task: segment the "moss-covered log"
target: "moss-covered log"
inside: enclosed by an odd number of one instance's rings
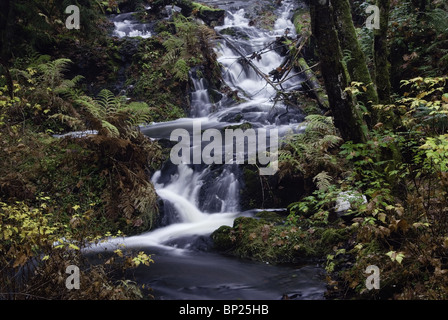
[[[304,73],[306,79],[303,85],[307,87],[307,89],[313,94],[311,94],[317,101],[317,102],[321,108],[328,109],[329,107],[328,99],[317,78],[313,71],[309,66],[305,59],[301,57],[295,61],[300,71]]]

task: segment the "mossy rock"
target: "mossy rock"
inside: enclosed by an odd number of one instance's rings
[[[313,259],[319,259],[325,256],[331,246],[321,241],[322,229],[308,228],[302,228],[295,226],[289,226],[279,223],[282,215],[272,212],[265,211],[260,213],[258,217],[240,217],[234,220],[233,227],[222,226],[212,234],[215,249],[241,258],[271,263],[275,264],[282,263],[295,263],[306,260]]]
[[[220,32],[220,34],[227,35],[234,37],[241,38],[239,39],[249,40],[249,35],[245,32],[234,27],[227,27],[229,28],[222,29]]]
[[[232,228],[228,226],[222,226],[214,232],[211,236],[212,240],[213,240],[215,249],[219,250],[220,251],[227,251],[233,249],[235,245],[233,241],[232,243],[231,236],[231,232]]]
[[[345,228],[338,228],[340,229],[332,228],[327,228],[329,229],[325,229],[322,233],[321,240],[323,245],[333,245],[338,243],[339,242],[343,242],[347,240],[348,240],[349,234],[349,230]]]
[[[262,219],[268,222],[271,222],[276,224],[280,224],[284,222],[285,218],[285,216],[278,212],[270,211],[261,211],[254,216],[261,219]]]
[[[212,27],[220,25],[223,25],[224,21],[225,14],[225,10],[217,8],[213,8],[199,3],[193,2],[192,1],[194,11],[197,11],[197,16],[201,19],[208,25]]]

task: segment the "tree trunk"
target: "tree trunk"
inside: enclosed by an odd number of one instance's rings
[[[367,141],[367,133],[366,126],[355,106],[354,100],[350,93],[345,91],[349,81],[349,76],[342,61],[342,53],[333,17],[333,11],[328,0],[321,0],[317,1],[313,1],[310,5],[312,32],[316,40],[317,50],[319,55],[321,72],[323,77],[329,101],[331,112],[334,118],[335,125],[339,130],[344,141],[353,141],[358,143]]]
[[[335,21],[342,52],[344,53],[348,52],[348,58],[346,62],[348,71],[350,75],[351,81],[362,82],[366,89],[365,94],[358,95],[356,100],[363,102],[363,103],[371,115],[366,120],[370,128],[376,124],[377,120],[376,110],[374,110],[372,106],[378,103],[378,96],[375,85],[369,72],[364,54],[359,44],[355,28],[353,22],[349,0],[339,0],[331,2],[334,9]]]
[[[380,10],[380,29],[374,31],[374,56],[376,80],[377,92],[378,92],[379,102],[383,104],[387,104],[391,102],[390,96],[391,96],[390,67],[390,63],[388,59],[389,55],[387,41],[387,37],[389,18],[390,0],[377,0],[377,5]]]
[[[11,57],[11,49],[10,40],[12,36],[11,31],[12,18],[11,9],[11,5],[10,0],[2,0],[0,3],[0,64],[3,70],[1,70],[5,75],[9,95],[12,99],[14,95],[13,90],[13,84],[10,72],[9,71],[9,61]]]

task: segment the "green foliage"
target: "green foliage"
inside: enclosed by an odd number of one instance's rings
[[[322,229],[306,224],[300,224],[292,226],[288,226],[273,223],[262,218],[258,219],[246,217],[241,217],[234,220],[233,227],[224,226],[215,231],[212,235],[216,248],[239,257],[272,263],[289,263],[320,256],[328,251],[328,246],[322,244],[321,237],[322,233]]]
[[[409,80],[402,80],[402,86],[405,91],[395,104],[376,106],[381,110],[392,110],[401,116],[400,121],[401,125],[392,131],[379,127],[371,133],[370,140],[364,144],[355,144],[348,142],[341,146],[341,155],[345,157],[352,173],[342,183],[354,186],[368,196],[368,203],[362,207],[349,223],[351,229],[356,230],[356,240],[350,247],[344,246],[348,253],[356,257],[356,262],[351,268],[343,270],[347,258],[343,256],[330,258],[327,265],[332,274],[338,274],[347,284],[345,290],[356,296],[371,296],[373,292],[368,292],[360,282],[366,279],[357,275],[369,265],[382,265],[381,284],[382,290],[375,293],[384,298],[407,299],[419,298],[444,299],[447,295],[447,282],[442,278],[447,268],[444,258],[447,254],[444,246],[448,222],[447,207],[448,177],[446,171],[448,153],[446,114],[446,81],[445,77],[431,78],[416,77]]]
[[[163,41],[163,45],[166,50],[163,59],[163,64],[167,69],[169,73],[173,75],[175,79],[185,82],[188,80],[188,73],[191,67],[197,66],[206,63],[209,54],[212,50],[210,42],[215,36],[214,31],[206,26],[197,23],[191,18],[187,18],[180,14],[176,14],[173,19],[174,27],[176,31],[175,34],[169,34],[167,38]]]
[[[298,225],[304,221],[315,226],[324,226],[328,224],[330,211],[334,209],[335,202],[337,197],[341,191],[336,185],[332,185],[329,181],[325,181],[325,188],[316,190],[311,194],[301,199],[300,201],[292,203],[288,206],[289,213],[286,223],[290,225]],[[321,179],[322,174],[317,176]],[[325,179],[330,178],[325,175]]]
[[[145,103],[140,103],[134,102],[126,105],[126,98],[122,96],[117,97],[110,91],[104,88],[95,99],[88,96],[83,96],[75,101],[82,106],[89,115],[89,120],[92,124],[92,128],[105,136],[126,138],[130,136],[135,136],[137,133],[135,126],[150,122],[150,107]]]
[[[0,158],[0,290],[4,299],[52,299],[139,299],[143,297],[139,287],[126,280],[115,284],[118,269],[132,268],[142,264],[149,265],[152,261],[148,254],[126,252],[124,261],[110,261],[106,265],[94,266],[80,254],[85,245],[105,237],[112,231],[123,230],[127,232],[150,228],[157,214],[157,197],[147,174],[151,166],[160,166],[161,152],[157,144],[146,139],[135,127],[149,121],[151,108],[144,102],[128,102],[122,97],[117,97],[108,90],[104,90],[94,99],[76,89],[81,77],[75,77],[71,80],[66,79],[65,74],[71,62],[67,59],[52,59],[40,56],[17,62],[25,68],[11,70],[14,77],[14,99],[8,95],[6,86],[0,87],[0,146],[6,156]],[[70,264],[78,265],[82,271],[84,290],[66,290],[63,277],[54,277],[65,272],[65,267]],[[101,132],[81,139],[73,138],[57,139],[50,136],[54,133],[74,129],[96,128]],[[52,199],[45,196],[35,197],[42,194],[52,194]]]
[[[445,74],[448,69],[448,32],[447,25],[448,9],[443,4],[432,4],[423,12],[419,12],[413,8],[413,6],[405,2],[395,4],[391,13],[391,17],[390,34],[394,36],[391,39],[391,45],[394,49],[393,63],[395,71],[395,81],[398,86],[401,79],[414,77],[416,74],[428,77],[435,77]]]
[[[330,151],[336,147],[343,141],[337,134],[331,118],[319,115],[310,115],[306,117],[304,124],[306,127],[304,133],[292,135],[288,136],[285,140],[285,145],[279,152],[280,176],[291,174],[298,171],[303,174],[307,179],[309,177],[314,178],[324,170],[338,172],[337,159]]]
[[[53,199],[47,196],[39,196],[36,200],[37,207],[33,207],[21,201],[9,204],[0,201],[0,296],[4,299],[96,299],[117,299],[142,298],[141,289],[134,285],[132,291],[122,290],[121,285],[114,284],[108,270],[103,266],[90,265],[81,255],[81,250],[88,243],[99,241],[102,236],[93,234],[91,230],[92,209],[75,214],[69,219],[60,215]],[[66,290],[65,283],[65,277],[55,275],[64,274],[66,266],[73,264],[82,268],[82,290]],[[140,264],[149,265],[152,261],[148,255],[141,252],[136,255],[129,254],[127,258],[130,263],[125,268],[134,268]],[[73,208],[76,212],[80,211],[80,207],[76,204]],[[118,232],[116,236],[122,236],[122,232]]]
[[[448,135],[446,134],[433,138],[430,137],[426,139],[426,143],[420,147],[425,150],[426,157],[429,162],[434,165],[434,170],[441,172],[448,172]]]
[[[189,72],[190,68],[185,60],[181,59],[178,59],[174,65],[175,70],[174,77],[180,81],[188,81],[189,77]]]

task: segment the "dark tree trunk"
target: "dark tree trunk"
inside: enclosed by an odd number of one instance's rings
[[[376,124],[377,120],[376,110],[372,106],[378,103],[378,97],[375,84],[372,80],[366,61],[365,56],[358,41],[356,31],[353,23],[350,4],[349,0],[339,0],[335,1],[332,1],[336,22],[336,26],[341,47],[343,53],[348,52],[349,56],[346,63],[348,71],[350,75],[351,81],[362,82],[366,88],[366,92],[358,96],[357,100],[362,102],[370,113],[370,117],[366,120],[370,127]]]
[[[347,141],[361,142],[365,142],[367,138],[366,126],[356,108],[352,97],[349,92],[344,91],[348,87],[349,77],[341,58],[343,58],[333,17],[333,11],[328,0],[320,0],[318,1],[313,1],[310,5],[312,32],[316,40],[318,55],[319,53],[321,71],[324,81],[329,101],[331,112],[334,118],[335,125],[339,130],[343,139]]]
[[[14,95],[13,90],[13,84],[11,76],[9,70],[9,60],[11,57],[10,42],[11,36],[10,32],[11,28],[10,26],[11,22],[11,5],[10,0],[1,0],[0,5],[0,64],[2,68],[1,72],[4,73],[6,80],[9,95],[12,99]]]
[[[377,0],[377,5],[380,10],[380,29],[374,31],[374,57],[375,65],[376,83],[379,100],[380,103],[385,104],[390,103],[391,90],[390,73],[389,51],[388,48],[387,36],[389,19],[390,4],[390,0]]]

